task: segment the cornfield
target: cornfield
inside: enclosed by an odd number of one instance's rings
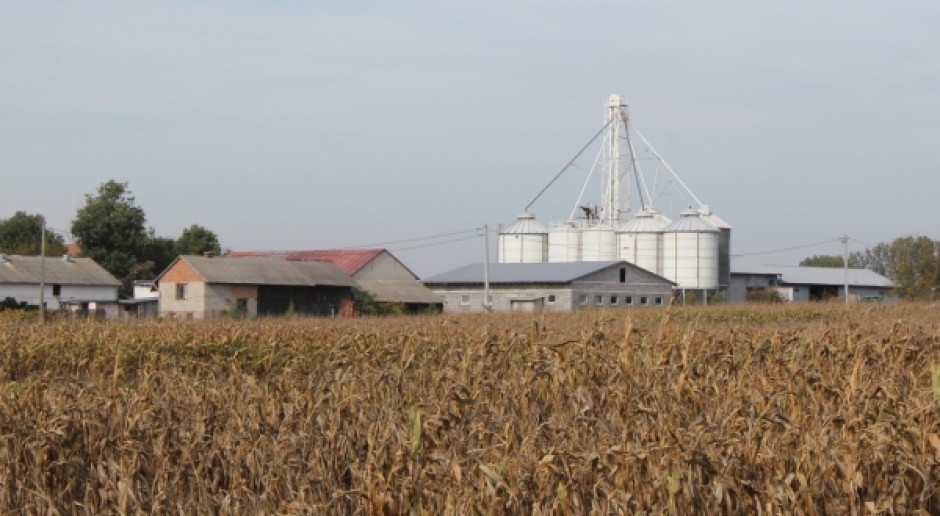
[[[430,316],[380,319],[283,319],[121,323],[59,320],[43,325],[25,319],[0,319],[0,513],[45,514],[723,514],[940,514],[940,306],[924,304],[680,308],[521,315]]]

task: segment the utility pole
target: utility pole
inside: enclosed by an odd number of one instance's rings
[[[843,244],[844,248],[843,251],[844,273],[844,280],[845,302],[847,305],[849,302],[849,297],[848,274],[848,241],[849,239],[847,235],[846,235],[839,239]]]
[[[483,306],[487,311],[491,311],[491,304],[489,298],[489,287],[488,268],[489,261],[488,238],[488,225],[484,224],[483,228],[484,246],[484,293]]]
[[[39,304],[40,308],[40,321],[44,324],[46,319],[45,302],[45,298],[44,294],[45,288],[45,218],[43,217],[42,219],[40,259],[41,266],[40,283]]]

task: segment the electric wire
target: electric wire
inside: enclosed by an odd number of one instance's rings
[[[530,208],[551,186],[581,155],[614,121],[615,119],[611,118],[578,152],[549,182],[532,200],[525,208],[524,211],[528,212]]]
[[[421,237],[390,241],[359,245],[348,247],[351,249],[357,249],[375,247],[393,246],[397,244],[400,244],[447,237],[479,231],[482,228],[473,228],[464,230],[457,231]]]
[[[859,240],[849,237],[849,241],[850,240],[857,243],[862,245],[869,249],[877,246],[875,246]]]
[[[738,257],[758,255],[779,253],[780,252],[784,252],[809,248],[841,241],[841,237],[818,242],[816,243],[779,249],[764,251],[746,253],[732,254],[731,257]]]
[[[454,243],[479,238],[481,235],[471,235],[463,237],[439,242],[437,242],[405,247],[401,247],[390,249],[388,250],[392,251],[403,251],[423,248],[432,247]]]

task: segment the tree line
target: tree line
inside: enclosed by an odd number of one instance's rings
[[[138,205],[127,183],[110,180],[101,184],[94,194],[85,194],[85,204],[78,209],[70,228],[71,236],[80,249],[79,256],[91,258],[124,284],[122,292],[127,293],[132,279],[152,279],[170,264],[177,256],[206,253],[221,254],[222,250],[217,235],[210,230],[196,224],[189,226],[176,239],[158,236],[153,228],[146,227],[145,211]],[[0,220],[0,252],[10,254],[39,255],[43,246],[42,237],[43,215],[18,211],[10,217]],[[48,227],[45,233],[45,255],[60,256],[66,252],[64,237]]]
[[[889,243],[883,242],[864,251],[855,251],[848,255],[848,267],[869,269],[890,279],[895,284],[894,292],[904,299],[937,299],[940,295],[940,241],[936,241],[924,236],[907,236],[897,238]],[[845,263],[841,255],[815,255],[801,260],[799,266],[836,267],[843,267]]]

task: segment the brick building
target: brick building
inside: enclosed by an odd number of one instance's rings
[[[298,315],[333,316],[352,312],[352,300],[355,281],[334,264],[329,262],[292,261],[278,258],[237,258],[202,256],[180,256],[154,280],[159,296],[159,312],[161,317],[202,319],[227,314],[243,314],[249,316],[281,315],[291,310]]]

